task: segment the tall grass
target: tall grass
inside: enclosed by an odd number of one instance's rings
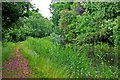
[[[2,64],[2,42],[0,40],[0,77],[2,74],[2,66],[1,68]]]
[[[44,38],[40,39],[36,38],[29,38],[24,42],[22,44],[21,49],[21,53],[29,60],[31,68],[33,69],[34,74],[34,76],[36,72],[37,73],[37,77],[40,77],[41,74],[43,75],[41,77],[53,77],[51,78],[58,77],[58,78],[61,77],[80,78],[84,78],[89,77],[98,78],[112,78],[113,76],[111,69],[103,62],[99,64],[101,66],[97,67],[94,66],[92,61],[88,60],[85,49],[81,49],[84,50],[77,53],[75,52],[70,48],[66,47],[66,48],[61,47],[54,44],[48,39],[50,38]],[[113,73],[116,74],[117,74],[118,69],[117,71],[116,69],[116,73]],[[114,76],[115,77],[117,77],[117,75]]]
[[[4,65],[5,61],[7,61],[9,58],[10,54],[13,54],[16,48],[16,47],[15,43],[10,42],[6,42],[2,44],[2,62]]]
[[[31,73],[28,77],[37,78],[67,78],[67,72],[64,70],[66,70],[66,66],[59,66],[58,63],[52,60],[48,57],[44,55],[44,52],[43,55],[41,55],[37,53],[32,49],[29,47],[27,47],[31,45],[29,45],[29,41],[27,41],[22,43],[21,42],[20,51],[23,55],[29,62],[29,65],[28,66],[30,67]]]
[[[3,43],[2,54],[2,62],[5,63],[9,58],[10,54],[13,54],[16,48],[19,48],[22,55],[28,60],[29,64],[30,72],[31,72],[29,76],[28,74],[28,77],[35,78],[87,78],[85,77],[92,78],[113,78],[111,77],[117,78],[118,76],[118,68],[116,67],[112,67],[108,66],[102,61],[99,63],[95,63],[94,58],[90,60],[89,58],[88,60],[88,54],[86,53],[92,53],[92,48],[88,45],[87,44],[79,47],[79,51],[78,52],[74,52],[70,47],[62,47],[54,44],[50,41],[50,37],[43,38],[39,39],[40,38],[34,38],[30,37],[25,41],[17,43],[10,43],[12,42]],[[97,54],[101,56],[99,49],[100,46],[98,45],[99,46],[95,46],[95,48],[97,52],[94,53],[99,53]],[[108,49],[105,44],[105,47],[102,47]],[[91,58],[93,57],[95,56],[91,56]],[[94,64],[98,64],[97,66]],[[113,68],[115,69],[112,69]]]

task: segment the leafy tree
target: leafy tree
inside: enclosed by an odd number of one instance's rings
[[[92,2],[88,2],[84,3],[80,3],[82,4],[78,7],[82,6],[85,10],[82,16],[78,15],[77,14],[76,16],[74,12],[71,16],[75,15],[72,19],[70,20],[69,20],[70,18],[68,14],[69,14],[69,10],[73,10],[71,11],[75,12],[74,9],[76,9],[76,5],[79,3],[74,3],[70,4],[69,2],[70,9],[66,10],[67,9],[63,7],[57,7],[57,9],[53,11],[53,17],[54,16],[58,16],[59,14],[59,19],[54,20],[52,17],[53,20],[52,20],[56,27],[59,26],[64,27],[63,32],[63,33],[67,33],[62,35],[66,37],[64,38],[67,39],[67,42],[74,43],[74,42],[79,44],[88,43],[97,44],[103,42],[108,43],[110,45],[114,45],[113,32],[113,27],[117,25],[116,24],[115,20],[116,18],[119,14],[120,13],[119,8],[119,2],[113,3],[96,3]],[[59,6],[60,4],[60,3],[54,3],[53,5]],[[66,5],[63,3],[61,3],[61,5]],[[58,11],[57,15],[54,14],[55,13],[57,12]],[[58,22],[57,23],[57,26],[56,23],[54,21]],[[67,4],[69,3],[65,3]],[[68,23],[69,21],[69,25]],[[65,13],[62,13],[63,12]]]
[[[19,20],[20,17],[25,17],[23,16],[28,17],[30,14],[29,15],[30,9],[32,10],[34,10],[34,9],[31,3],[29,2],[3,2],[2,5],[2,25],[3,29],[6,29],[10,27],[12,23],[17,22],[15,21]]]
[[[61,32],[57,37],[54,33],[56,37],[54,41],[56,41],[60,42],[59,40],[64,43],[64,45],[71,47],[75,51],[79,54],[79,53],[84,54],[89,58],[90,56],[90,60],[93,60],[93,63],[99,63],[103,62],[107,64],[109,66],[114,66],[114,61],[116,66],[118,50],[117,51],[117,46],[119,46],[119,35],[118,37],[119,32],[120,32],[118,28],[119,23],[119,19],[117,22],[117,16],[119,16],[120,12],[119,2],[114,3],[110,3],[104,2],[105,3],[84,2],[86,3],[81,3],[81,6],[85,9],[84,13],[81,14],[83,15],[76,14],[74,9],[76,9],[76,5],[79,3],[75,3],[69,4],[70,8],[70,9],[63,8],[61,7],[57,7],[57,9],[52,13],[56,13],[58,10],[58,13],[57,14],[53,14],[53,16],[57,16],[59,18],[53,18],[52,19],[52,20],[55,25]],[[54,5],[59,6],[57,5],[61,5],[57,3],[54,3]],[[62,5],[66,5],[64,4],[62,3]],[[87,48],[85,47],[87,44]],[[97,66],[99,66],[98,64]],[[59,14],[59,17],[58,16]],[[55,23],[56,22],[58,23]],[[110,57],[107,57],[108,56]]]
[[[25,40],[27,36],[39,37],[43,37],[49,35],[52,29],[51,28],[51,22],[46,19],[40,14],[38,14],[38,10],[40,9],[34,9],[34,6],[29,2],[3,2],[2,7],[3,8],[2,15],[3,13],[2,18],[2,23],[3,21],[2,28],[3,26],[2,31],[3,40],[6,41],[11,41],[16,42],[20,41]]]
[[[32,15],[28,17],[30,18],[26,19],[25,24],[25,25],[30,27],[31,29],[32,27],[33,33],[32,31],[31,36],[36,37],[42,37],[50,35],[50,34],[52,31],[52,24],[48,19],[43,17],[41,14],[34,12],[31,13]]]
[[[52,14],[53,14],[51,20],[53,21],[54,25],[54,26],[58,26],[58,23],[60,22],[58,22],[60,18],[60,14],[59,14],[61,10],[62,10],[66,9],[71,10],[71,4],[73,4],[73,2],[69,2],[65,3],[66,2],[62,2],[60,3],[54,3],[50,5],[50,9]]]
[[[17,21],[16,22],[16,23],[12,23],[11,26],[13,26],[9,28],[4,30],[3,33],[4,33],[3,38],[4,41],[9,41],[16,42],[26,40],[26,39],[28,36],[35,37],[40,37],[38,38],[44,37],[50,35],[50,34],[52,31],[52,25],[50,21],[46,18],[45,18],[40,14],[34,11],[32,11],[30,16],[27,18],[28,17],[21,18]],[[15,24],[17,23],[17,25]]]

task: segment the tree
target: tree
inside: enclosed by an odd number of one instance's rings
[[[31,14],[29,14],[31,8],[33,11],[33,7],[31,3],[30,5],[30,2],[3,2],[2,5],[2,25],[3,29],[6,29],[10,27],[12,23],[16,22],[20,17],[25,17],[23,16],[27,17]]]
[[[58,23],[60,22],[58,22],[60,18],[60,11],[66,9],[71,10],[71,6],[69,5],[73,4],[73,2],[69,2],[65,3],[66,2],[63,2],[59,3],[54,3],[50,5],[50,9],[52,14],[52,19],[51,19],[54,25],[54,26],[58,26]]]

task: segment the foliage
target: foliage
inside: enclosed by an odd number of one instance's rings
[[[51,36],[51,40],[54,44],[61,45],[63,46],[64,44],[63,37],[61,35],[57,35],[54,31],[54,33],[51,33],[50,38]]]
[[[67,10],[62,10],[60,13],[60,17],[58,26],[59,26],[60,28],[64,33],[65,36],[67,28],[66,26],[70,24],[71,22],[72,24],[72,22],[75,18],[76,15],[75,14],[73,11],[70,11],[66,9]]]
[[[26,35],[30,33],[31,31],[29,28],[24,25],[22,26],[18,29],[19,28],[11,28],[7,30],[4,31],[3,34],[4,32],[3,41],[9,41],[16,42],[21,41],[26,39]],[[15,24],[12,25],[17,26]]]
[[[89,2],[81,3],[82,4],[78,6],[76,2],[69,2],[65,3],[61,2],[62,3],[54,3],[50,5],[50,8],[52,15],[51,21],[46,18],[45,18],[40,14],[36,11],[32,10],[29,10],[28,7],[29,3],[27,4],[19,3],[8,3],[4,4],[5,8],[9,6],[13,11],[13,13],[18,8],[22,6],[27,5],[27,7],[23,8],[21,8],[21,14],[18,14],[14,13],[16,17],[14,20],[12,16],[11,17],[10,15],[8,20],[6,15],[3,16],[4,21],[6,21],[2,24],[5,26],[3,30],[3,40],[5,41],[3,45],[3,62],[8,59],[10,51],[11,52],[12,52],[12,48],[17,47],[14,45],[18,45],[19,48],[24,57],[29,61],[29,67],[31,68],[32,72],[31,76],[34,77],[38,78],[42,77],[53,78],[84,78],[88,77],[101,78],[118,78],[118,73],[119,71],[117,66],[118,62],[118,56],[120,45],[120,35],[119,37],[120,31],[120,19],[119,15],[120,13],[119,2],[109,3],[106,2],[102,3]],[[77,6],[82,7],[85,11],[81,15],[77,14],[76,13],[75,9],[76,11]],[[19,43],[16,44],[10,43],[13,42],[17,42]],[[14,7],[16,4],[18,7]],[[22,40],[24,42],[18,42]],[[13,6],[10,4],[14,4]]]
[[[88,77],[107,78],[113,77],[117,77],[117,70],[118,70],[117,68],[113,69],[108,67],[103,61],[101,63],[97,64],[95,62],[88,59],[86,53],[88,53],[88,49],[89,51],[90,49],[89,45],[86,44],[86,45],[81,46],[80,51],[77,53],[73,51],[72,50],[72,49],[68,47],[64,48],[59,46],[54,45],[51,41],[48,40],[51,38],[44,38],[40,39],[28,38],[26,42],[26,43],[23,44],[28,46],[25,46],[29,48],[26,48],[31,50],[33,51],[31,52],[30,50],[31,55],[37,55],[42,56],[43,59],[44,58],[48,60],[49,58],[49,60],[55,62],[53,63],[57,63],[58,69],[59,71],[60,67],[61,66],[62,66],[66,67],[64,71],[66,73],[67,73],[66,77],[75,78]],[[25,47],[21,46],[24,47],[21,49],[25,51]],[[97,65],[95,69],[94,67],[95,63]],[[27,51],[26,50],[26,54],[28,54],[28,57],[29,55]],[[32,57],[29,57],[27,58],[29,59]],[[114,74],[112,71],[112,70],[115,72]],[[103,49],[105,49],[104,46]],[[31,63],[33,62],[31,61],[30,61]],[[44,63],[43,67],[45,65]],[[106,44],[105,47],[107,46]],[[96,50],[97,52],[97,47]],[[32,61],[35,62],[37,61]],[[40,64],[35,64],[38,65]],[[49,63],[48,66],[49,68]],[[42,57],[38,57],[40,58]]]
[[[81,55],[85,54],[89,60],[93,62],[92,65],[95,65],[95,74],[97,70],[99,75],[103,75],[98,71],[102,71],[98,68],[100,68],[100,65],[104,63],[104,69],[106,69],[105,66],[106,65],[110,67],[112,69],[114,68],[117,69],[117,60],[118,52],[117,47],[119,44],[119,31],[118,27],[119,23],[119,20],[117,20],[117,15],[118,17],[120,13],[119,6],[119,2],[113,3],[106,3],[108,2],[103,3],[85,2],[86,3],[81,3],[81,5],[85,10],[85,12],[81,15],[79,15],[75,14],[74,10],[76,7],[77,3],[75,3],[69,4],[70,8],[71,9],[62,8],[61,10],[61,7],[54,11],[53,9],[53,13],[59,12],[58,15],[53,14],[53,16],[59,16],[58,22],[56,26],[57,27],[61,30],[61,33],[57,36],[58,35],[54,35],[58,37],[60,35],[60,37],[58,41],[58,38],[54,38],[55,40],[54,41],[63,42],[63,44],[73,49],[77,54],[81,53]],[[61,3],[56,3],[52,4],[57,6]],[[112,73],[117,73],[117,71],[112,70],[114,72]],[[62,2],[61,5],[66,5],[63,3]],[[112,74],[111,70],[110,72],[108,73]],[[116,74],[113,74],[113,76],[116,76]],[[55,25],[54,21],[54,17],[53,20],[53,22]],[[103,74],[105,75],[104,72]],[[86,61],[85,63],[87,63]],[[77,75],[76,73],[75,75]],[[54,10],[54,7],[53,8]],[[59,40],[62,40],[60,41]],[[99,64],[96,64],[97,63]]]
[[[117,24],[118,25],[114,26],[113,31],[114,37],[113,35],[114,39],[114,45],[117,46],[119,45],[120,38],[119,37],[120,32],[119,27],[120,25],[119,20],[120,22],[120,17],[118,15],[117,20]]]
[[[77,44],[90,43],[97,44],[101,42],[109,43],[109,45],[114,45],[113,32],[113,27],[117,24],[115,20],[116,18],[119,14],[120,13],[118,4],[120,3],[92,3],[94,2],[89,3],[85,2],[87,3],[81,3],[81,5],[85,8],[85,12],[84,13],[82,16],[78,15],[75,14],[74,9],[75,8],[77,3],[69,4],[70,8],[70,9],[68,7],[64,8],[64,6],[61,10],[61,7],[56,10],[54,10],[54,7],[52,7],[53,9],[53,13],[58,12],[56,11],[60,12],[58,13],[60,17],[59,18],[61,19],[57,19],[59,23],[58,22],[58,27],[64,27],[61,32],[62,36],[64,36],[65,43],[69,42],[70,43],[79,43]],[[61,5],[65,6],[67,3],[66,4],[62,3],[54,3],[53,6],[55,5],[57,5],[55,6]],[[71,15],[70,14],[69,16],[70,12],[74,12]],[[53,14],[53,16],[59,16],[54,14]],[[53,19],[53,22],[55,25],[54,21]],[[73,10],[69,10],[71,9],[73,9]],[[65,33],[67,34],[64,34]]]
[[[52,3],[54,4],[50,5],[51,13],[53,14],[52,19],[52,20],[54,24],[54,26],[58,26],[58,22],[60,17],[60,14],[59,14],[61,10],[68,9],[70,10],[71,8],[70,4],[74,3],[73,2],[69,3],[70,2],[64,3],[66,2],[63,2],[59,3]]]
[[[32,12],[32,14],[27,20],[26,18],[25,25],[28,26],[33,29],[33,32],[30,34],[34,37],[44,37],[50,35],[50,34],[52,31],[52,24],[48,19],[43,17],[41,14],[34,12]]]
[[[23,2],[25,3],[21,2],[17,3],[19,2],[3,2],[2,5],[2,14],[3,12],[2,17],[2,23],[3,29],[6,29],[10,27],[12,23],[17,22],[15,21],[19,20],[20,17],[24,17],[24,16],[28,17],[30,12],[30,8],[32,10],[34,10],[32,4],[29,3],[31,2]]]
[[[52,31],[52,25],[50,21],[42,16],[41,14],[35,12],[31,12],[31,14],[28,19],[27,17],[24,18],[20,18],[17,22],[17,26],[16,23],[13,23],[11,28],[9,28],[3,31],[3,41],[10,41],[15,42],[22,41],[26,39],[26,37],[30,36],[35,37],[44,37],[50,35],[50,34]]]

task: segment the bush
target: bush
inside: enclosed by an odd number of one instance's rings
[[[34,12],[33,13],[32,11],[31,16],[28,17],[30,18],[20,18],[18,22],[17,20],[17,22],[12,24],[12,27],[5,30],[3,30],[3,41],[9,41],[16,42],[26,40],[26,37],[30,36],[33,37],[40,37],[38,38],[44,37],[50,35],[50,34],[52,31],[52,25],[50,21],[46,18],[44,18],[41,14]]]

